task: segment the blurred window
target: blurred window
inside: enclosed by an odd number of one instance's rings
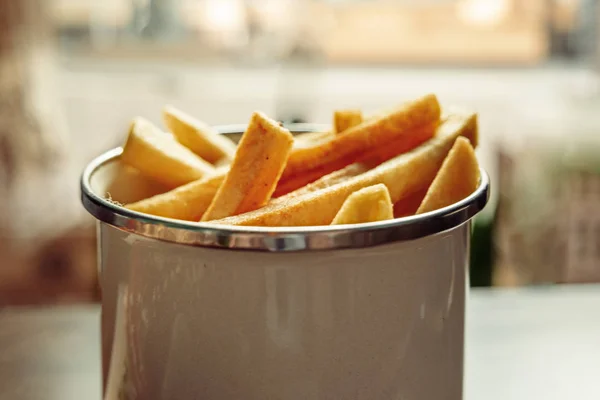
[[[542,62],[554,56],[565,57],[582,57],[595,49],[598,0],[312,0],[48,0],[52,3],[53,15],[64,49],[73,53],[115,46],[130,46],[137,40],[158,44],[168,41],[179,43],[198,42],[219,51],[224,48],[248,46],[255,32],[289,38],[289,25],[297,24],[309,26],[314,36],[319,38],[321,50],[330,62],[397,63],[530,64]],[[301,5],[309,11],[301,14],[295,11]],[[273,41],[264,40],[263,46],[274,46]]]

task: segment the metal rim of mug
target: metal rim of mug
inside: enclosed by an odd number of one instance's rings
[[[393,242],[412,240],[446,231],[467,222],[484,208],[489,198],[489,177],[485,170],[481,169],[481,178],[478,188],[468,197],[452,205],[427,213],[384,221],[351,225],[296,227],[252,227],[224,226],[207,223],[192,222],[170,219],[136,212],[115,204],[93,192],[91,185],[91,178],[98,169],[118,158],[123,150],[119,147],[103,153],[87,165],[81,177],[81,200],[87,211],[98,220],[113,227],[153,239],[185,245],[214,248],[262,251],[273,252],[319,250],[326,250],[369,247]],[[290,124],[285,127],[296,133],[301,133],[315,131],[322,126],[313,124]],[[216,128],[222,134],[240,134],[245,130],[245,125],[228,125]]]

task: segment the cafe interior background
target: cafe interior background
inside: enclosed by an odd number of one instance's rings
[[[513,286],[600,282],[600,0],[161,0],[0,0],[2,39],[0,46],[0,99],[0,254],[0,304],[39,304],[98,301],[99,295],[96,267],[95,226],[79,203],[78,177],[86,163],[101,152],[121,144],[132,116],[140,115],[160,124],[160,109],[169,102],[211,124],[245,123],[254,109],[284,121],[330,122],[334,108],[357,107],[368,113],[432,91],[444,102],[472,108],[479,113],[482,142],[477,152],[493,181],[492,201],[474,223],[471,263],[471,286]]]

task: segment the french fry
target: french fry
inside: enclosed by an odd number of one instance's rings
[[[334,111],[334,123],[333,121],[334,131],[339,134],[343,132],[350,128],[360,124],[363,122],[363,118],[361,110],[349,109],[344,110],[338,110]]]
[[[249,125],[241,139],[229,171],[207,210],[201,220],[206,221],[222,218],[254,210],[265,205],[269,201],[284,168],[293,144],[293,137],[289,131],[268,118],[263,113],[255,112],[252,117]]]
[[[433,137],[440,122],[435,122],[422,126],[411,133],[409,141],[406,137],[401,137],[365,152],[358,157],[357,162],[365,162],[371,165],[378,165],[412,149],[424,143]]]
[[[273,198],[279,198],[294,191],[299,190],[304,187],[313,182],[327,175],[331,171],[327,170],[316,169],[295,177],[294,177],[282,182],[280,181],[277,186],[273,194]],[[341,169],[339,168],[335,168],[334,171]]]
[[[361,162],[365,162],[373,166],[377,165],[409,150],[423,143],[434,135],[438,122],[434,122],[420,127],[410,134],[410,140],[405,136],[398,138],[393,141],[371,149],[360,154],[356,155],[352,158],[340,159],[324,167],[311,170],[290,178],[283,180],[278,184],[273,196],[277,198],[303,187],[308,184],[333,171],[337,171],[352,163]]]
[[[139,212],[169,218],[191,221],[198,221],[206,211],[225,177],[228,169],[223,168],[214,175],[201,179],[179,187],[167,192],[158,194],[148,198],[126,205],[126,208]],[[276,199],[272,199],[271,202],[285,201],[297,197],[341,183],[368,170],[364,164],[353,164],[341,170],[333,172],[310,184]]]
[[[466,133],[473,132],[477,130],[477,119],[475,114],[468,115],[449,115],[437,129],[433,138],[407,153],[398,156],[364,173],[339,184],[311,193],[284,201],[272,203],[260,209],[237,216],[221,219],[213,222],[219,224],[250,226],[306,226],[329,225],[347,197],[357,190],[380,183],[385,184],[389,191],[392,202],[395,203],[413,193],[427,188],[434,178],[446,155],[452,146],[456,138]]]
[[[167,192],[163,191],[150,197],[126,205],[126,208],[139,212],[169,218],[190,221],[198,221],[206,211],[227,173],[228,165],[217,169],[215,174],[179,187]],[[272,199],[271,202],[277,202],[284,201],[323,189],[345,181],[367,171],[368,167],[363,164],[356,163],[331,173],[311,183],[280,197]]]
[[[359,110],[348,109],[350,110],[336,110],[334,113],[334,122],[332,131],[313,132],[301,133],[294,136],[295,141],[294,144],[294,148],[299,147],[309,147],[332,139],[336,135],[351,127],[358,125],[363,122],[362,112]]]
[[[170,187],[176,187],[200,179],[214,171],[212,165],[200,158],[190,150],[159,129],[147,120],[137,117],[131,124],[127,140],[124,146],[121,160],[132,167],[136,168],[146,176]]]
[[[164,122],[167,127],[178,141],[208,162],[214,164],[222,160],[231,160],[236,150],[236,146],[231,140],[215,131],[208,125],[203,122],[198,120],[176,108],[168,105],[164,107],[162,114]]]
[[[335,133],[331,131],[324,131],[320,132],[313,132],[301,133],[294,136],[294,148],[299,147],[310,147],[323,142],[330,140],[335,136]]]
[[[469,140],[473,148],[476,148],[479,144],[479,131],[476,124],[470,127],[470,129],[466,130],[462,136]],[[459,115],[463,115],[469,112],[461,108],[450,106],[452,107],[445,108],[442,112],[442,118],[455,114]]]
[[[363,152],[383,145],[391,141],[403,137],[407,143],[413,143],[411,136],[419,127],[439,121],[440,115],[440,107],[436,95],[427,95],[380,117],[371,119],[361,124],[349,129],[329,140],[314,146],[294,148],[282,176],[282,182],[313,170],[320,170],[326,174],[354,162]],[[419,144],[414,142],[413,147]]]
[[[156,195],[137,202],[126,205],[128,209],[139,212],[169,218],[191,221],[198,221],[211,203],[226,175],[226,171],[187,184],[174,189],[168,192]]]
[[[171,188],[145,176],[137,169],[123,163],[110,163],[102,170],[109,179],[106,186],[105,197],[110,200],[122,204],[130,203],[166,192]]]
[[[381,221],[394,218],[393,211],[393,206],[388,189],[384,184],[377,184],[375,185],[366,187],[355,192],[349,195],[332,221],[331,225],[352,224]]]
[[[293,198],[302,196],[346,181],[351,178],[359,175],[369,170],[365,164],[355,163],[326,175],[315,181],[294,191],[292,191],[280,197],[271,200],[271,202],[284,202]]]
[[[400,218],[415,215],[426,194],[426,190],[420,190],[405,197],[394,204],[394,218]]]
[[[478,162],[473,148],[468,139],[459,136],[444,161],[440,169],[428,190],[423,201],[417,210],[417,214],[424,213],[448,206],[467,197],[476,190],[480,179],[480,172]]]
[[[220,169],[224,168],[228,169],[231,163],[231,159],[230,159],[223,158],[213,164],[216,169]]]

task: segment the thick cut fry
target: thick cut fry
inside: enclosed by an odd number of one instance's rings
[[[428,212],[451,205],[465,198],[475,191],[479,183],[480,177],[480,172],[478,162],[474,150],[469,141],[465,138],[459,136],[448,154],[436,176],[428,190],[423,201],[417,210],[417,214]]]
[[[255,112],[246,131],[242,137],[228,173],[209,207],[203,216],[201,221],[208,221],[246,212],[262,207],[269,201],[284,168],[293,144],[293,137],[290,132],[265,116],[261,113]]]
[[[415,215],[417,210],[424,198],[427,190],[421,190],[417,192],[405,197],[394,204],[394,218],[400,218]]]
[[[393,141],[371,149],[355,156],[349,159],[340,159],[322,168],[314,169],[293,177],[281,181],[278,185],[273,196],[277,198],[303,187],[308,184],[334,171],[337,171],[352,163],[361,162],[366,162],[370,165],[377,165],[409,150],[423,143],[434,135],[438,123],[435,122],[419,128],[410,134],[399,138]]]
[[[126,205],[125,207],[135,211],[163,217],[192,221],[198,221],[207,209],[224,179],[229,169],[228,165],[215,168],[215,173],[209,176],[199,180],[191,182],[167,192],[163,191],[158,194],[152,196]]]
[[[435,122],[421,127],[412,132],[409,137],[401,137],[365,152],[358,157],[358,162],[365,162],[374,165],[378,165],[412,149],[424,143],[433,137],[440,122]]]
[[[288,179],[282,182],[280,181],[277,186],[273,194],[273,198],[278,198],[290,193],[291,192],[298,190],[317,180],[331,172],[328,170],[316,169],[298,176]],[[334,168],[334,171],[342,169],[340,168]]]
[[[476,124],[467,129],[462,136],[469,140],[473,148],[477,148],[479,144],[479,131]],[[442,112],[442,119],[446,118],[449,115],[464,115],[469,113],[463,109],[458,107],[451,106],[443,109]]]
[[[218,169],[227,168],[228,169],[231,163],[231,159],[228,159],[224,158],[220,160],[213,164],[216,169]]]
[[[301,133],[294,136],[294,148],[309,147],[331,140],[335,135],[335,133],[331,131],[325,131],[321,132],[315,132]]]
[[[127,164],[136,168],[146,176],[170,187],[176,187],[200,179],[206,175],[214,172],[214,168],[187,148],[159,129],[150,122],[142,118],[136,118],[132,122],[127,140],[124,146],[121,160]]]
[[[137,169],[123,163],[108,163],[102,170],[102,174],[106,173],[108,180],[104,197],[120,204],[125,204],[135,202],[161,193],[168,192],[171,188],[145,176]]]
[[[365,164],[356,163],[339,170],[326,175],[315,181],[294,191],[290,192],[283,196],[271,200],[271,202],[283,202],[293,198],[298,197],[323,189],[346,181],[351,178],[359,175],[369,170]]]
[[[304,226],[329,225],[347,197],[357,190],[380,183],[385,184],[389,190],[392,203],[420,190],[426,189],[433,180],[445,157],[457,137],[476,130],[477,122],[476,114],[470,115],[450,115],[438,128],[434,137],[418,147],[343,183],[315,192],[280,202],[275,202],[257,210],[244,214],[212,222],[221,224],[251,226]]]
[[[366,187],[351,194],[345,201],[333,220],[331,225],[352,224],[381,221],[393,218],[393,206],[388,189],[385,185],[381,184]]]
[[[436,95],[427,95],[417,100],[405,104],[398,109],[381,117],[372,119],[338,134],[332,139],[314,146],[294,148],[290,156],[282,177],[282,181],[314,169],[324,169],[331,164],[336,164],[335,168],[329,169],[329,173],[346,165],[339,165],[340,160],[346,160],[347,165],[353,162],[360,154],[373,148],[378,147],[392,140],[403,137],[410,142],[410,134],[420,127],[439,120],[440,116],[440,107]]]
[[[334,111],[334,120],[333,124],[335,133],[340,133],[346,131],[346,130],[362,123],[363,122],[363,118],[361,110],[348,109],[346,110],[338,110]]]
[[[168,192],[160,194],[137,202],[126,205],[126,208],[139,212],[169,218],[191,221],[198,221],[202,216],[210,204],[223,181],[226,175],[226,172],[221,173],[198,180],[179,187]]]
[[[215,164],[222,160],[231,160],[235,154],[236,146],[231,140],[224,136],[219,134],[208,125],[179,110],[172,106],[166,106],[163,110],[163,117],[164,123],[178,141],[208,162]]]

